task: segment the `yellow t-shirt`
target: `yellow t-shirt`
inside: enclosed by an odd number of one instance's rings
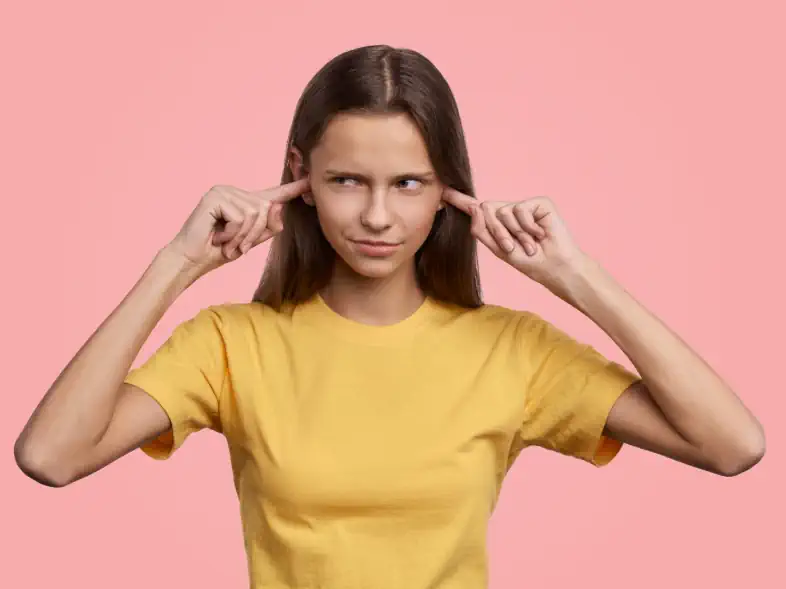
[[[191,434],[206,427],[223,433],[227,441],[241,510],[251,585],[253,589],[316,588],[481,588],[487,584],[486,528],[506,473],[523,447],[535,444],[603,466],[615,456],[621,445],[601,435],[614,400],[639,377],[571,338],[535,314],[489,305],[471,311],[428,299],[413,315],[392,326],[372,326],[356,323],[336,313],[317,295],[310,302],[276,311],[259,303],[212,305],[178,326],[164,345],[126,378],[158,401],[169,415],[174,428],[143,448],[152,458],[165,459]]]

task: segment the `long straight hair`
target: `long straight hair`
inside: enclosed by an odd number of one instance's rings
[[[316,146],[332,117],[341,113],[407,113],[420,130],[437,177],[443,184],[475,198],[467,147],[456,101],[446,80],[435,66],[419,52],[380,45],[352,49],[333,58],[309,82],[297,104],[289,134],[281,183],[286,184],[295,180],[289,165],[291,148],[299,149],[307,166],[311,151]],[[284,230],[273,238],[266,266],[252,300],[278,309],[284,304],[298,304],[306,301],[327,285],[332,275],[336,253],[323,234],[314,208],[299,198],[288,202],[283,210]],[[470,308],[481,307],[482,301],[475,239],[470,233],[470,218],[450,205],[437,212],[430,234],[415,255],[416,279],[424,294],[440,301]]]

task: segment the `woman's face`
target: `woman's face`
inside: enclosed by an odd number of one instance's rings
[[[443,187],[437,178],[430,161],[425,143],[416,125],[406,114],[377,115],[357,114],[341,114],[331,120],[309,159],[309,172],[313,198],[306,201],[315,206],[324,235],[346,265],[359,275],[370,278],[385,278],[404,268],[411,271],[414,256],[429,234],[437,211],[444,206],[441,199]]]

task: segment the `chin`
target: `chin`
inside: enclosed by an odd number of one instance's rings
[[[398,252],[389,256],[383,256],[363,255],[348,248],[343,248],[338,257],[346,270],[360,277],[370,279],[386,279],[400,272],[402,268],[407,266],[407,262],[410,261],[407,252]]]
[[[399,269],[400,264],[391,259],[356,259],[349,260],[348,266],[357,274],[365,278],[374,279],[384,279],[394,274]]]

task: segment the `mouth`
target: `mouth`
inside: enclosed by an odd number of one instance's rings
[[[402,244],[400,243],[377,240],[349,240],[361,254],[371,257],[386,257],[394,254]]]

